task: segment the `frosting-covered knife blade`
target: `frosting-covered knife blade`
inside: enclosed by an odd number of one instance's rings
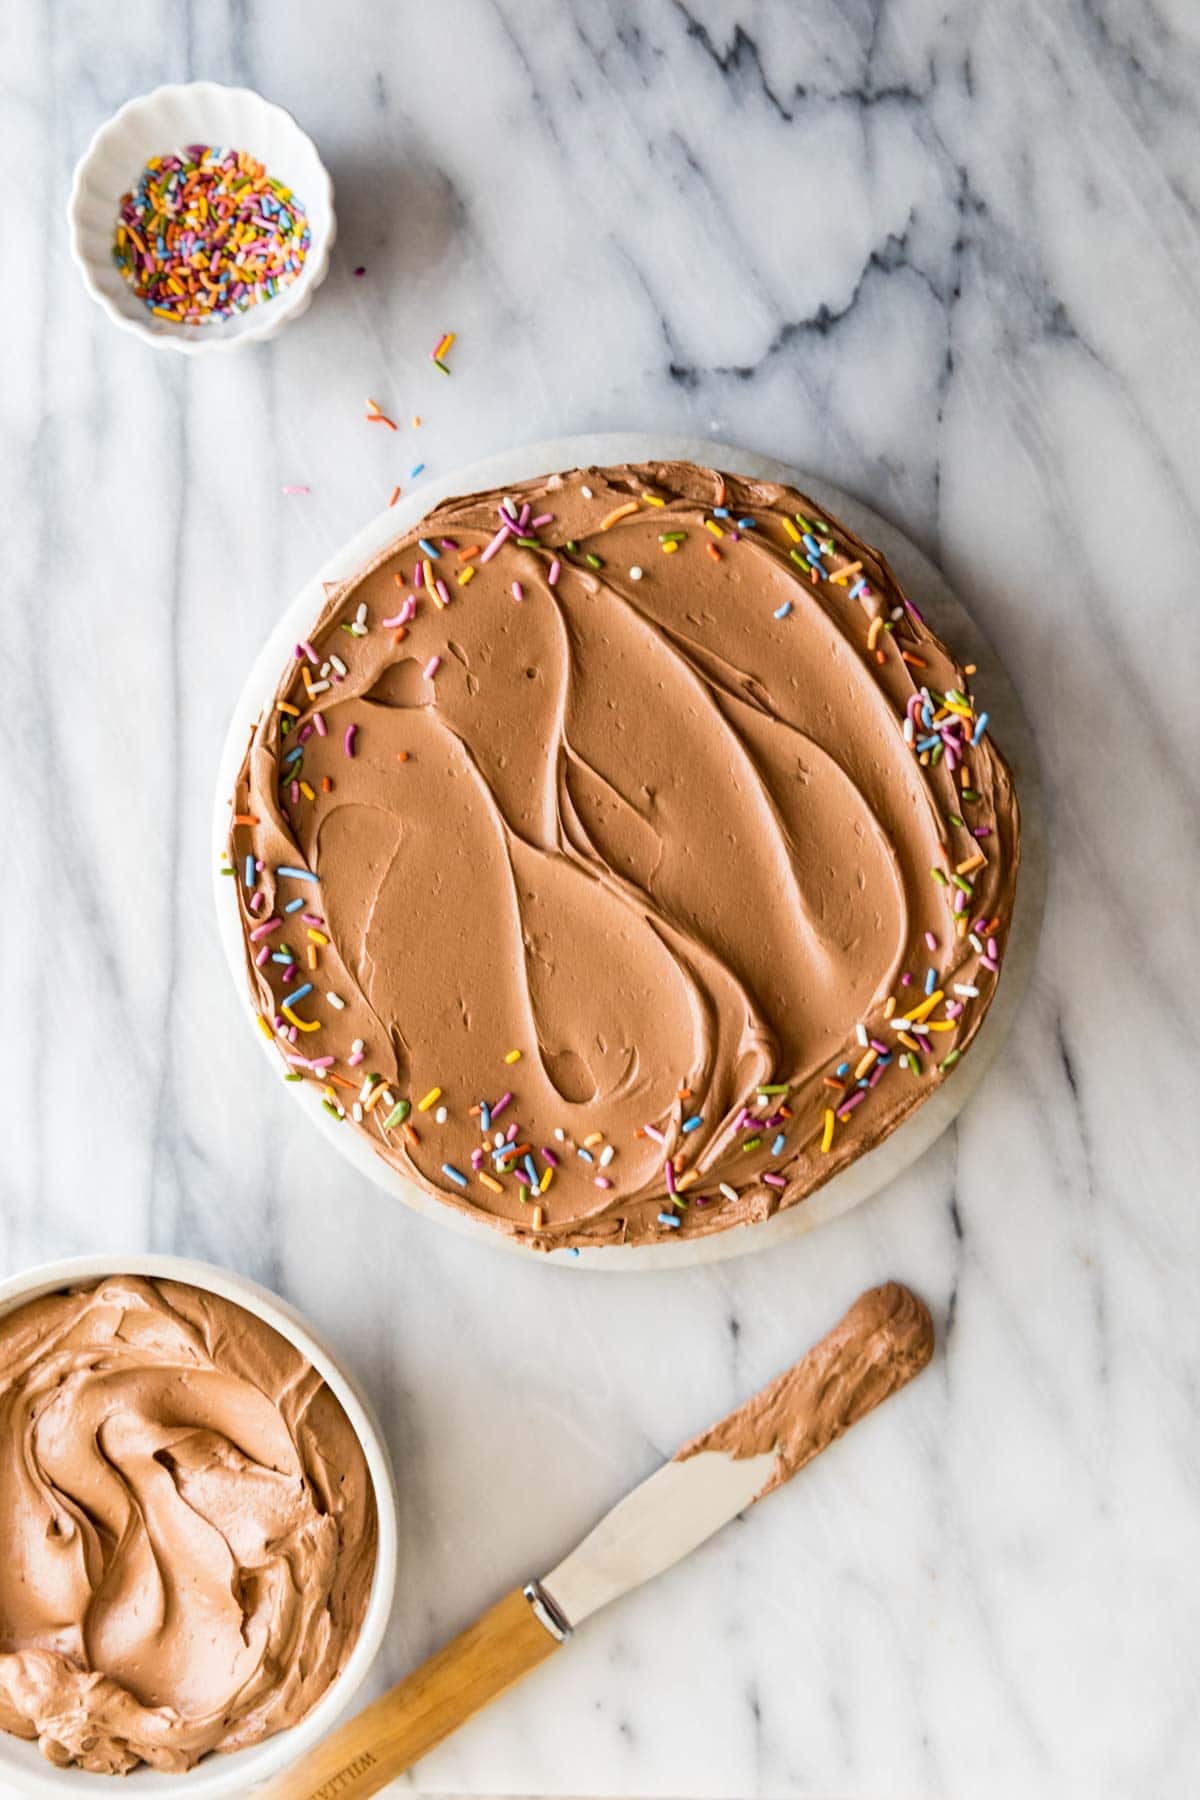
[[[806,1356],[725,1419],[684,1446],[675,1457],[618,1503],[582,1542],[545,1577],[513,1592],[416,1671],[261,1790],[261,1800],[365,1800],[549,1656],[591,1613],[670,1567],[754,1502],[780,1485],[929,1364],[934,1338],[928,1310],[908,1289],[891,1282],[861,1295],[839,1323]]]

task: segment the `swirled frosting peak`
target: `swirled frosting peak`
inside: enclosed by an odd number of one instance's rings
[[[210,1293],[172,1282],[114,1276],[89,1289],[56,1293],[19,1308],[0,1320],[0,1727],[38,1742],[52,1763],[123,1774],[142,1762],[169,1773],[186,1770],[208,1751],[236,1751],[299,1721],[319,1699],[350,1654],[366,1610],[378,1539],[374,1491],[361,1446],[337,1398],[300,1352],[260,1319]]]
[[[970,679],[926,625],[880,557],[801,493],[680,463],[575,471],[446,503],[328,598],[256,727],[237,783],[230,845],[255,1005],[293,1077],[318,1084],[326,1109],[429,1193],[538,1247],[594,1246],[709,1233],[795,1203],[884,1137],[949,1073],[979,1027],[996,981],[1019,857],[1016,800]]]

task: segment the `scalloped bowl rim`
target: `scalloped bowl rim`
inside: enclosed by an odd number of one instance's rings
[[[69,250],[88,294],[116,327],[156,347],[191,356],[233,350],[274,335],[288,322],[304,314],[328,271],[331,251],[337,235],[333,183],[315,143],[287,108],[247,87],[208,81],[164,84],[126,101],[97,127],[74,168],[66,209]],[[312,230],[314,197],[323,207],[328,223],[312,238],[303,271],[294,283],[270,301],[238,316],[230,330],[217,325],[197,327],[157,327],[121,309],[96,278],[95,261],[83,245],[83,216],[88,182],[96,164],[134,117],[155,107],[173,104],[192,106],[205,95],[216,95],[260,109],[264,115],[273,115],[311,154],[316,175],[315,192],[302,196]],[[114,218],[120,195],[113,195]]]

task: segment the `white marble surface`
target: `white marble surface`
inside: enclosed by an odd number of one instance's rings
[[[369,1380],[399,1461],[405,1538],[399,1605],[381,1678],[397,1676],[506,1586],[547,1564],[659,1456],[794,1356],[869,1281],[895,1274],[928,1296],[942,1331],[936,1367],[780,1496],[585,1633],[557,1662],[421,1766],[421,1792],[1184,1800],[1200,1766],[1200,1472],[1194,1015],[1197,731],[1194,572],[1200,511],[1200,18],[1190,0],[608,4],[34,4],[0,12],[0,102],[7,156],[0,579],[9,673],[3,705],[3,999],[11,1052],[0,1161],[2,1266],[114,1244],[185,1250],[245,1269],[283,1291],[337,1337]],[[210,912],[207,822],[215,757],[247,659],[292,588],[424,461],[438,471],[519,439],[624,426],[709,431],[826,472],[900,521],[940,561],[1005,655],[1037,727],[1054,809],[1054,867],[1041,965],[1010,1049],[950,1136],[890,1192],[814,1237],[723,1266],[625,1280],[524,1266],[404,1215],[333,1159],[272,1082],[229,989]],[[189,366],[121,338],[86,300],[67,258],[61,211],[73,162],[96,123],[131,92],[192,74],[252,83],[296,110],[333,169],[343,236],[313,312],[270,346]],[[426,423],[397,437],[362,424],[363,396]],[[459,331],[449,382],[426,359],[443,326]]]

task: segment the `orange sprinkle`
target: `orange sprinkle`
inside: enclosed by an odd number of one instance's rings
[[[398,500],[401,494],[401,487],[398,485],[393,488],[388,504],[389,508],[394,507]]]
[[[460,561],[469,561],[479,554],[481,546],[467,546],[458,550],[457,554]]]
[[[277,702],[278,710],[293,717],[299,717],[299,708],[285,701],[281,700]]]
[[[308,966],[310,970],[315,970],[318,966],[318,951],[316,945],[310,943],[307,948],[308,952]]]
[[[956,874],[965,875],[983,866],[987,860],[982,851],[977,853],[961,862],[956,867]]]
[[[724,504],[726,496],[726,486],[723,474],[718,474],[718,492],[715,504],[720,505]]]
[[[716,561],[721,561],[721,554],[715,543],[710,543],[706,547],[707,552],[712,559]]]
[[[248,814],[236,814],[233,818],[233,824],[236,826],[257,826],[261,821],[257,816]]]
[[[356,1089],[357,1084],[353,1081],[333,1071],[327,1071],[327,1082],[334,1083],[346,1089]]]
[[[406,751],[402,751],[398,753],[398,761],[405,764],[409,759],[409,753]]]
[[[398,570],[393,573],[393,580],[396,586],[402,588],[406,585],[401,571]]]
[[[419,1145],[420,1141],[419,1137],[415,1129],[410,1122],[406,1121],[403,1127],[404,1134],[411,1143]]]
[[[831,1076],[826,1076],[823,1079],[823,1084],[841,1094],[844,1090],[844,1085],[838,1078]]]
[[[396,423],[387,416],[381,412],[377,411],[365,415],[366,422],[377,423],[383,423],[395,433],[398,429]]]
[[[925,669],[928,665],[925,660],[907,651],[902,651],[901,653],[904,661],[914,667]]]
[[[886,664],[886,657],[884,652],[879,649],[875,649],[874,656],[877,664],[882,665]]]
[[[407,637],[407,628],[404,626],[398,626],[393,633],[393,642],[398,645]]]
[[[872,621],[868,630],[867,643],[869,649],[874,650],[883,626],[883,620],[882,615],[878,615]]]
[[[631,500],[615,509],[601,521],[599,528],[603,531],[608,529],[618,521],[638,510],[638,504],[637,500]]]
[[[681,1100],[691,1099],[693,1090],[685,1087],[678,1090],[677,1097]]]

